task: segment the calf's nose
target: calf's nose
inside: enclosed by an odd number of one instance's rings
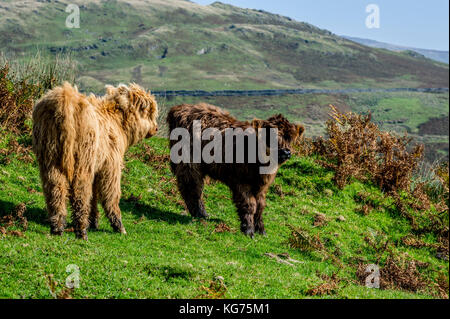
[[[290,159],[292,155],[290,150],[288,149],[283,149],[279,150],[279,158],[280,162],[284,162],[289,159]]]

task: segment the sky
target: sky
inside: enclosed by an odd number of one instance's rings
[[[326,29],[338,35],[344,35],[370,39],[393,44],[419,48],[442,50],[449,51],[449,0],[443,0],[219,0],[223,2],[244,8],[260,9],[290,17],[298,21],[307,22],[321,28]],[[379,28],[367,28],[366,19],[373,11],[366,13],[366,7],[371,4],[376,4],[379,9]],[[205,5],[215,2],[210,0],[193,0],[193,2]]]

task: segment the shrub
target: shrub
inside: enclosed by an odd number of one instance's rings
[[[447,246],[448,252],[449,192],[448,163],[438,166],[433,169],[428,168],[427,179],[417,178],[417,170],[422,163],[424,145],[410,146],[412,139],[407,136],[398,137],[388,132],[383,132],[371,120],[371,115],[362,115],[351,113],[342,113],[331,105],[330,119],[326,124],[328,138],[304,139],[297,148],[297,153],[303,155],[317,155],[319,164],[335,171],[334,179],[338,187],[342,188],[353,178],[364,181],[372,182],[393,199],[394,209],[411,222],[413,231],[418,233],[431,232],[437,234],[439,242]],[[372,206],[365,203],[362,209],[362,214],[368,214]]]
[[[34,102],[38,95],[39,89],[36,85],[31,84],[26,80],[21,80],[17,82],[14,82],[8,77],[10,69],[8,63],[0,68],[0,123],[2,127],[15,133],[24,132],[29,132],[30,127],[26,125],[26,120],[30,117]]]
[[[390,133],[381,131],[371,120],[371,115],[362,115],[351,113],[344,114],[339,111],[332,105],[331,119],[326,124],[328,139],[319,138],[314,143],[314,150],[326,160],[321,162],[322,165],[335,170],[335,181],[340,188],[344,187],[352,177],[362,180],[372,180],[384,191],[407,190],[411,183],[411,178],[423,155],[423,145],[416,145],[411,152],[407,150],[411,140],[408,136],[398,137]]]
[[[25,81],[38,87],[39,89],[38,96],[42,95],[46,91],[60,84],[65,81],[67,81],[74,84],[77,72],[77,64],[70,55],[64,54],[48,57],[44,57],[39,51],[36,54],[23,60],[13,60],[9,59],[2,53],[0,53],[0,66],[2,67],[6,65],[10,65],[10,71],[9,78],[14,83],[20,83],[21,81]]]
[[[74,82],[75,78],[75,64],[69,56],[56,56],[53,60],[45,59],[38,53],[26,62],[14,62],[10,63],[4,54],[0,54],[0,124],[2,128],[15,133],[30,133],[30,126],[27,120],[31,117],[32,108],[36,100],[42,96],[46,91],[65,81]]]

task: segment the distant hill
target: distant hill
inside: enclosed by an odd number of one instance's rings
[[[15,57],[24,57],[38,49],[49,54],[70,53],[79,61],[80,71],[78,82],[82,88],[96,90],[102,88],[105,83],[111,83],[135,81],[155,90],[199,89],[204,90],[310,88],[382,88],[405,87],[448,87],[448,66],[426,59],[412,55],[372,48],[350,41],[313,25],[263,11],[244,9],[218,2],[205,6],[182,0],[89,0],[33,0],[14,1],[0,0],[0,49]],[[68,3],[79,5],[81,16],[80,29],[69,29],[64,25],[68,15],[65,11]]]
[[[449,64],[449,51],[445,51],[425,49],[408,47],[391,44],[377,41],[373,40],[355,37],[345,36],[341,36],[347,39],[370,47],[380,48],[389,50],[394,51],[411,51],[416,52],[422,55],[427,58],[440,62],[444,63]]]

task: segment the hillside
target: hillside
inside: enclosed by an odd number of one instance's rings
[[[37,164],[17,152],[7,156],[0,154],[0,227],[0,253],[0,298],[343,298],[448,298],[448,262],[442,254],[433,233],[417,234],[406,217],[391,207],[392,202],[373,185],[353,182],[340,191],[332,180],[334,173],[317,164],[314,157],[294,157],[283,166],[267,196],[268,204],[264,214],[267,237],[257,235],[253,240],[239,233],[239,221],[228,189],[221,183],[209,182],[205,190],[205,205],[211,217],[205,221],[193,220],[186,212],[169,168],[167,139],[154,138],[131,149],[127,156],[122,185],[123,194],[120,206],[128,234],[124,236],[113,233],[107,220],[102,213],[99,231],[89,231],[89,242],[76,240],[70,226],[62,237],[50,236]],[[365,288],[365,264],[380,264],[383,290]],[[73,290],[65,289],[66,267],[75,263],[80,269],[80,287]],[[299,234],[306,238],[302,246],[295,248],[291,245]],[[362,207],[366,202],[375,205],[367,215]],[[2,149],[8,144],[8,137],[0,141]],[[21,213],[21,222],[14,220]],[[22,217],[27,219],[26,228]],[[25,143],[30,137],[20,140]]]
[[[406,141],[379,129],[373,122],[388,131],[406,131],[434,150],[432,161],[448,154],[448,93],[393,92],[264,96],[158,97],[160,135],[133,146],[126,154],[123,169],[120,206],[128,235],[114,234],[101,209],[100,229],[88,231],[89,241],[75,240],[71,218],[62,237],[51,236],[37,163],[31,149],[32,109],[35,102],[44,92],[65,81],[77,82],[83,90],[103,91],[103,83],[136,81],[152,89],[244,89],[316,87],[326,88],[424,86],[448,86],[448,67],[419,57],[361,46],[309,25],[264,12],[242,9],[217,3],[210,6],[199,6],[187,1],[76,1],[82,10],[81,29],[64,30],[65,1],[0,1],[0,43],[10,59],[0,56],[0,298],[392,298],[448,298],[449,288],[448,235],[448,163],[429,167],[420,161],[422,147],[408,148]],[[222,106],[241,119],[265,118],[278,112],[306,126],[307,137],[294,145],[292,158],[283,165],[268,193],[264,219],[268,236],[245,237],[239,230],[239,222],[229,188],[207,178],[204,194],[205,205],[210,217],[205,220],[194,219],[187,213],[171,172],[165,115],[171,105],[201,100]],[[368,288],[365,281],[374,264],[380,268],[380,289]],[[66,280],[72,278],[74,269],[79,269],[80,285],[73,290],[65,286]],[[371,122],[368,117],[338,110],[374,114]],[[69,53],[79,62],[75,66],[71,57],[57,53]],[[37,49],[43,54],[29,57]],[[308,138],[326,133],[327,137]]]
[[[416,142],[425,144],[425,154],[427,161],[431,163],[448,159],[449,149],[448,119],[449,109],[449,93],[439,93],[395,92],[391,93],[362,93],[340,94],[306,94],[298,95],[234,97],[230,96],[208,97],[179,97],[157,98],[162,109],[167,110],[169,107],[183,103],[198,103],[204,101],[224,108],[240,119],[251,120],[255,117],[262,118],[267,118],[276,113],[282,113],[291,120],[300,122],[306,126],[305,135],[309,137],[321,136],[325,134],[325,123],[329,118],[329,104],[336,105],[340,110],[366,114],[371,111],[374,120],[383,130],[396,132],[400,134],[408,133]]]
[[[352,41],[371,47],[380,48],[398,52],[403,51],[412,51],[424,56],[424,57],[440,62],[448,64],[449,62],[449,51],[444,51],[427,49],[408,47],[392,44],[377,41],[369,39],[359,38],[358,37],[342,36],[345,38]]]
[[[176,89],[256,89],[279,88],[413,87],[448,87],[448,66],[410,55],[371,48],[358,44],[306,23],[261,11],[240,8],[216,2],[208,6],[202,6],[183,0],[88,1],[84,0],[63,1],[17,1],[1,0],[0,5],[0,47],[11,56],[20,58],[38,49],[45,54],[71,53],[78,62],[80,71],[77,81],[83,89],[97,91],[106,83],[135,81],[155,90]],[[81,18],[80,29],[67,29],[64,23],[69,14],[64,11],[68,2],[80,5]]]

